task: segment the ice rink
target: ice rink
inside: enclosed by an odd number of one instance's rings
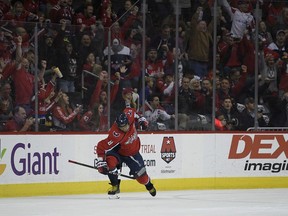
[[[119,200],[109,200],[106,194],[84,195],[54,196],[38,197],[10,198],[0,198],[0,215],[5,216],[98,216],[186,216],[266,216],[288,216],[288,189],[252,189],[250,190],[200,190],[178,191],[158,191],[157,197],[151,197],[148,192],[126,193],[121,193]]]

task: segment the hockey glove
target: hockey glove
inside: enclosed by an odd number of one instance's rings
[[[97,169],[99,173],[106,175],[108,174],[108,170],[106,161],[103,161],[103,159],[95,159],[95,166]]]

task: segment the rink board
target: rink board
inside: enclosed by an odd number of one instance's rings
[[[269,133],[211,133],[139,134],[142,144],[140,151],[144,159],[147,171],[158,190],[209,189],[276,188],[288,188],[288,169],[287,160],[288,154],[287,135],[280,133]],[[107,177],[99,174],[96,170],[69,163],[68,160],[75,160],[92,166],[96,157],[95,150],[99,141],[107,136],[106,134],[87,134],[23,135],[7,134],[0,137],[0,197],[32,196],[39,195],[52,195],[98,193],[106,193],[109,187]],[[122,178],[121,191],[145,191],[144,187],[135,181]],[[129,174],[129,169],[124,166],[122,170],[122,174]]]

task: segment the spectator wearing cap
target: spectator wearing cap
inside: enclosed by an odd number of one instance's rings
[[[274,87],[270,86],[271,90],[277,88],[277,82],[278,76],[279,76],[281,71],[280,70],[280,64],[278,64],[280,60],[279,58],[279,54],[275,51],[267,49],[265,49],[265,50],[261,52],[260,59],[262,63],[260,66],[261,80],[260,84],[264,82],[270,81],[274,81]]]
[[[119,39],[115,38],[112,42],[111,50],[111,66],[110,64],[111,70],[111,76],[113,77],[116,72],[119,71],[122,66],[126,66],[126,70],[120,73],[121,77],[121,81],[122,87],[131,87],[131,83],[128,77],[130,73],[130,67],[132,63],[132,59],[130,49],[129,47],[123,45]],[[104,65],[103,65],[105,69],[108,68],[108,60],[109,48],[108,46],[103,50],[104,56]]]
[[[239,117],[240,122],[239,123],[239,129],[245,131],[249,128],[252,127],[254,127],[255,117],[255,102],[254,98],[250,97],[249,97],[245,99],[245,108],[240,114],[240,119]],[[257,116],[258,126],[263,127],[268,126],[268,125],[263,117],[263,113],[261,112],[257,112]]]
[[[232,21],[231,32],[233,37],[237,39],[242,39],[246,30],[250,30],[254,29],[255,24],[253,15],[251,13],[249,6],[249,1],[247,0],[239,0],[238,3],[238,8],[232,8],[228,2],[227,0],[220,0],[220,5],[224,7],[224,9],[230,16]]]
[[[280,58],[282,58],[284,52],[288,52],[287,34],[286,33],[284,29],[277,30],[274,42],[270,43],[267,48],[274,51],[278,53]]]
[[[138,109],[137,105],[137,101],[135,101],[135,97],[132,96],[137,93],[132,90],[134,89],[127,87],[129,88],[123,88],[122,93],[122,98],[123,98],[125,103],[125,107],[129,107],[134,108],[137,110]]]

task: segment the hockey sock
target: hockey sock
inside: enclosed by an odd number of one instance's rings
[[[114,170],[117,166],[118,165],[118,161],[116,157],[112,156],[108,155],[110,156],[107,156],[106,160],[109,171],[112,170]]]
[[[144,174],[136,178],[137,181],[141,184],[142,184],[146,185],[149,181],[149,177],[146,172]]]

